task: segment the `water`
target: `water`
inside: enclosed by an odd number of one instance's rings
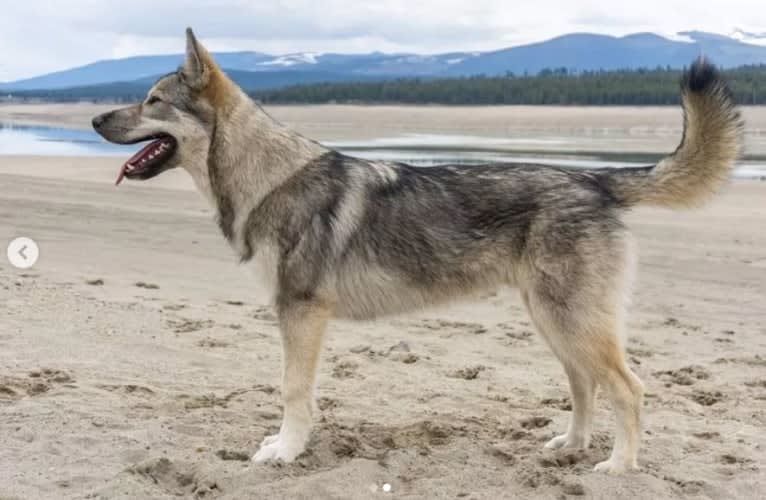
[[[0,123],[0,155],[29,155],[52,156],[100,156],[107,155],[122,156],[128,151],[126,147],[107,143],[91,130],[70,129],[49,127],[12,125]]]
[[[431,166],[444,163],[477,164],[492,162],[509,162],[534,163],[576,167],[627,167],[651,164],[657,161],[657,155],[642,155],[639,159],[635,155],[604,153],[577,154],[573,153],[511,152],[503,149],[516,146],[551,149],[576,146],[576,139],[565,137],[547,137],[543,139],[529,139],[497,138],[451,135],[410,134],[397,137],[384,137],[367,141],[329,141],[324,143],[350,155],[369,159],[397,161],[423,166]],[[107,143],[91,130],[69,129],[52,127],[11,125],[0,123],[0,155],[83,156],[112,156],[127,157],[136,151],[136,146],[123,146]],[[745,178],[766,178],[766,163],[745,161],[736,169],[735,176]]]

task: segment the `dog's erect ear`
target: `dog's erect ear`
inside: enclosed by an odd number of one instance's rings
[[[186,57],[185,62],[181,69],[181,73],[185,82],[191,87],[195,89],[200,90],[206,87],[210,80],[211,72],[217,70],[216,64],[208,52],[197,40],[191,28],[186,28]]]

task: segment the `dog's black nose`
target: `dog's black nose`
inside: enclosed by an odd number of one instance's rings
[[[92,120],[92,125],[94,129],[98,129],[104,122],[106,117],[106,114],[96,115]]]

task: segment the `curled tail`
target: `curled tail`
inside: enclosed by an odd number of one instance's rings
[[[624,169],[609,169],[608,182],[614,195],[622,205],[648,204],[673,208],[689,207],[699,205],[708,200],[728,179],[742,148],[743,123],[727,85],[716,68],[701,57],[685,72],[681,80],[682,102],[684,113],[684,129],[682,141],[674,153],[650,168]]]

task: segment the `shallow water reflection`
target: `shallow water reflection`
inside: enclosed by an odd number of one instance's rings
[[[650,155],[638,158],[633,155],[606,154],[543,153],[535,151],[520,153],[503,150],[521,144],[530,145],[530,139],[496,138],[450,135],[409,134],[398,137],[384,137],[366,141],[330,141],[325,144],[351,155],[370,159],[396,161],[425,166],[430,166],[447,163],[468,164],[478,164],[492,162],[510,162],[533,163],[578,167],[625,167],[650,164],[657,160]],[[81,156],[130,156],[137,146],[123,146],[107,143],[91,130],[59,128],[54,127],[13,125],[0,123],[0,155]],[[766,165],[754,162],[745,162],[737,169],[736,176],[741,177],[766,178]],[[571,147],[575,138],[555,137],[536,140],[531,146],[539,148]]]

